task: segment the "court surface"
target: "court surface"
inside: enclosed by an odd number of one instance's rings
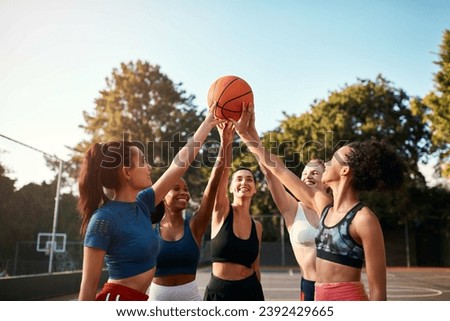
[[[387,275],[387,293],[388,301],[450,301],[450,268],[388,268]],[[266,301],[298,301],[300,276],[298,268],[280,267],[263,267],[261,275],[263,289]],[[209,280],[211,272],[210,267],[201,267],[197,273],[197,282],[202,295]],[[77,294],[49,299],[59,301],[76,300]],[[367,278],[363,270],[362,279],[367,291]]]
[[[389,301],[450,301],[450,268],[388,268],[387,275],[387,296]],[[299,293],[300,275],[298,269],[292,268],[284,268],[276,267],[272,268],[264,267],[261,274],[262,284],[266,301],[287,301],[298,300]],[[210,276],[210,268],[200,268],[197,274],[197,282],[199,287],[200,293],[204,293],[205,288]],[[362,279],[367,291],[367,276],[363,272]]]

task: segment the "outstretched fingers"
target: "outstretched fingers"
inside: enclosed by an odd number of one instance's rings
[[[238,121],[233,121],[233,123],[237,133],[241,136],[247,134],[249,129],[248,127],[250,123],[251,116],[253,112],[253,106],[252,104],[246,105],[243,103],[241,116],[240,117]]]
[[[217,102],[213,102],[213,104],[209,107],[207,116],[206,117],[205,121],[209,122],[213,126],[217,126],[226,122],[226,120],[218,118],[216,116]]]

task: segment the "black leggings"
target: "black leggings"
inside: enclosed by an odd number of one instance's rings
[[[315,291],[315,281],[311,281],[306,279],[305,280],[302,276],[301,281],[300,289],[301,291],[300,296],[300,300],[303,301],[314,301]]]
[[[206,301],[264,301],[264,296],[261,284],[256,276],[256,272],[250,276],[241,280],[224,280],[217,277],[212,274],[210,279],[206,287],[203,300]]]

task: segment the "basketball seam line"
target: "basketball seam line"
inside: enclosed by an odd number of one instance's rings
[[[238,111],[229,109],[222,107],[219,106],[220,109],[221,107],[221,109],[230,113],[241,113],[241,111]],[[224,116],[226,117],[225,114]]]
[[[221,98],[224,93],[231,85],[233,83],[239,79],[241,79],[237,77],[233,79],[222,91],[220,95],[217,100],[218,101],[220,101]]]
[[[248,92],[243,94],[239,96],[235,97],[234,98],[227,101],[223,104],[222,108],[224,108],[228,103],[233,101],[234,100],[238,99],[251,93],[253,92],[251,91]]]

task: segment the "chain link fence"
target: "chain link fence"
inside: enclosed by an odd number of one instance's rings
[[[294,257],[291,246],[288,240],[283,221],[280,216],[269,216],[256,216],[255,219],[261,222],[263,226],[263,241],[261,247],[261,253],[260,258],[261,266],[292,266],[297,264]],[[2,263],[10,271],[10,276],[28,275],[33,274],[47,273],[49,269],[50,259],[49,251],[45,252],[37,251],[37,241],[22,241],[16,243],[16,247],[14,259]],[[80,241],[66,241],[65,252],[54,252],[52,263],[52,272],[58,272],[82,270],[83,251],[83,243]],[[204,265],[210,263],[210,234],[208,229],[201,246],[200,264]],[[267,238],[264,238],[265,233]]]

